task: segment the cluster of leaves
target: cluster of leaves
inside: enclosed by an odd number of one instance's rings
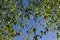
[[[6,0],[0,0],[0,39],[3,40],[12,40],[13,37],[19,34],[13,29],[13,24],[16,25],[17,23],[17,17],[16,19],[17,14],[13,13],[15,12],[17,8],[16,5],[16,1],[8,0],[10,1]]]
[[[50,28],[51,29],[54,28],[53,25],[54,23],[57,23],[60,24],[60,5],[59,5],[60,4],[60,0],[28,0],[29,3],[28,7],[26,7],[23,4],[22,0],[19,1],[18,3],[17,0],[10,0],[8,1],[8,0],[0,0],[0,39],[5,40],[6,36],[8,39],[6,39],[6,40],[8,40],[9,38],[13,38],[15,35],[18,35],[18,33],[13,29],[13,24],[16,25],[18,24],[19,27],[21,26],[24,26],[24,25],[22,25],[22,23],[21,23],[22,20],[28,20],[30,16],[30,14],[33,14],[34,17],[36,18],[34,19],[36,21],[36,19],[39,14],[39,16],[43,16],[44,19],[45,19],[47,25],[48,25],[48,28],[45,28],[46,30],[45,32],[41,31],[41,35],[43,34],[46,34],[46,32],[49,32],[50,30],[48,30]],[[36,34],[36,27],[32,28],[32,31],[35,33],[35,35],[34,38],[35,40],[39,40],[37,39],[37,36],[39,36],[39,35]],[[59,29],[60,29],[60,25],[57,26],[57,28],[55,28],[56,30],[60,31]],[[18,23],[18,20],[20,19],[20,23]],[[17,12],[18,9],[20,13]],[[32,33],[28,30],[28,32]],[[49,19],[51,19],[50,21]],[[19,25],[21,25],[19,26]],[[42,38],[41,36],[40,36]],[[10,37],[8,38],[8,37]],[[19,6],[19,7],[18,7]],[[17,13],[16,12],[17,12]],[[25,13],[24,12],[25,12]],[[6,31],[7,31],[7,32]],[[5,32],[6,32],[6,33]],[[19,33],[20,34],[20,33]],[[11,40],[11,39],[10,39]],[[28,40],[28,39],[27,39]]]
[[[41,33],[45,33],[46,34],[46,32],[52,31],[48,29],[52,29],[52,28],[56,29],[58,32],[60,28],[59,27],[60,27],[59,24],[60,24],[60,16],[59,15],[60,15],[60,12],[59,11],[60,11],[60,5],[59,4],[60,4],[60,1],[59,0],[29,0],[30,6],[29,6],[33,13],[35,18],[36,17],[35,19],[37,18],[38,15],[43,16],[44,19],[45,19],[47,25],[48,25],[48,28],[45,28],[46,30],[45,32],[41,31]],[[53,25],[54,23],[57,23],[58,26],[55,28],[55,27],[53,27]],[[57,38],[59,38],[57,37]],[[50,19],[50,20],[49,19]],[[59,28],[59,29],[58,28]],[[55,31],[55,30],[54,30]],[[58,34],[57,35],[58,35]]]

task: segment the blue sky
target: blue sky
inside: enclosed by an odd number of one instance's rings
[[[35,24],[36,26],[37,34],[41,34],[40,33],[41,30],[45,31],[45,29],[43,27],[42,29],[40,25],[42,25],[44,24],[44,27],[48,27],[45,23],[42,23],[44,22],[40,20],[45,20],[43,18],[38,16],[37,21],[37,22],[34,22],[34,18],[33,15],[30,15],[30,19],[26,21],[28,22],[23,23],[25,24],[28,24],[29,26],[28,27],[29,29],[33,27]],[[22,34],[19,36],[14,37],[14,40],[26,40],[22,38],[24,37],[22,36],[27,36],[31,39],[29,40],[33,40],[33,34],[34,36],[33,32],[32,35],[30,35],[26,33],[27,30],[26,25],[22,30]],[[39,39],[44,40],[57,40],[57,38],[54,38],[52,37],[56,35],[56,31],[54,32],[53,33],[53,29],[49,34],[47,32],[47,34],[42,36],[42,39],[38,37],[38,40],[41,40]],[[18,31],[19,27],[18,29],[16,25],[14,29],[17,31]],[[39,25],[38,21],[40,21],[40,23]],[[55,24],[54,23],[54,25],[55,25]]]
[[[48,27],[46,23],[44,18],[43,17],[38,15],[37,20],[36,18],[37,21],[35,23],[34,18],[34,16],[32,15],[30,15],[30,19],[25,21],[23,19],[23,22],[24,28],[20,30],[22,30],[22,34],[19,36],[15,36],[13,40],[27,40],[22,38],[24,37],[22,36],[27,36],[31,39],[29,40],[33,40],[34,33],[32,31],[32,35],[31,35],[27,33],[26,32],[26,31],[31,28],[35,25],[36,27],[37,32],[36,30],[36,32],[39,36],[40,34],[41,29],[43,31],[45,31],[45,29],[40,26],[44,25],[44,27]],[[46,34],[47,35],[42,35],[42,39],[38,37],[38,40],[57,40],[57,38],[54,38],[52,37],[56,35],[56,31],[54,31],[54,33],[52,28],[51,32]],[[24,4],[23,5],[27,7],[29,5],[28,0],[23,0]],[[14,25],[14,29],[19,32],[20,27],[19,29],[17,26],[17,25]],[[29,25],[28,26],[28,29],[26,28],[25,24]],[[55,26],[56,27],[57,26],[56,23],[52,26],[54,27]],[[50,17],[49,20],[51,20]],[[39,22],[40,22],[40,23],[39,24]]]

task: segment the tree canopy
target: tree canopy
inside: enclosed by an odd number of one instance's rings
[[[34,20],[36,22],[37,21],[37,18],[39,16],[43,18],[43,20],[41,21],[46,22],[47,25],[48,27],[44,27],[44,25],[41,26],[41,28],[44,28],[45,30],[44,32],[43,31],[40,31],[40,35],[38,35],[36,34],[36,25],[35,25],[30,30],[29,27],[28,27],[29,25],[25,24],[26,27],[27,27],[28,31],[26,31],[26,32],[31,34],[31,31],[34,32],[34,37],[33,36],[34,40],[38,40],[38,38],[37,37],[39,37],[42,38],[42,36],[39,36],[48,33],[51,31],[51,29],[53,29],[53,31],[56,31],[57,30],[57,38],[60,37],[59,31],[60,32],[60,0],[28,0],[28,2],[27,3],[28,5],[25,4],[24,2],[25,0],[0,0],[0,38],[1,40],[12,40],[15,36],[17,36],[17,35],[21,35],[21,30],[19,30],[19,32],[18,32],[14,30],[13,27],[14,25],[17,25],[19,28],[24,28],[24,22],[26,23],[26,21],[30,19],[30,15],[34,16]],[[56,27],[53,26],[55,22],[56,23],[56,25],[59,25]],[[29,40],[28,37],[23,37],[26,38],[26,40]],[[23,21],[25,21],[23,22]],[[39,23],[41,23],[39,22]],[[53,28],[54,28],[54,29]]]

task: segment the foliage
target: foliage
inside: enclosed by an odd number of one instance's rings
[[[24,28],[24,26],[22,20],[24,20],[24,22],[30,19],[30,15],[33,15],[34,17],[35,22],[37,21],[36,19],[37,19],[38,16],[43,17],[44,20],[43,21],[45,21],[48,26],[48,28],[44,28],[46,31],[43,32],[43,31],[40,32],[41,35],[45,34],[46,35],[46,33],[49,33],[51,31],[52,28],[54,28],[54,32],[56,30],[60,32],[60,25],[59,24],[60,24],[60,5],[59,4],[60,4],[60,0],[28,0],[29,5],[27,7],[23,5],[23,0],[19,0],[19,2],[17,0],[10,0],[8,1],[8,0],[0,0],[0,38],[1,40],[12,40],[13,39],[13,37],[17,36],[17,35],[20,35],[20,32],[19,33],[15,31],[13,28],[13,25],[18,25],[19,29],[21,27]],[[27,33],[30,33],[31,34],[32,32],[30,30],[32,30],[35,33],[35,35],[34,35],[34,40],[39,40],[37,38],[39,36],[41,38],[43,37],[36,34],[36,27],[35,26],[32,29],[28,29]],[[53,25],[54,23],[57,23],[58,26],[55,28],[55,27],[53,27]],[[28,37],[25,38],[28,40]],[[43,27],[44,25],[42,25]],[[20,20],[18,21],[18,20]],[[19,22],[19,21],[21,21]],[[51,29],[49,30],[49,29]],[[27,25],[26,25],[27,26]],[[28,27],[27,27],[28,28]]]

